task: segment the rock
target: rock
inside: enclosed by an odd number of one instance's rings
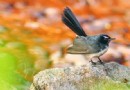
[[[95,64],[97,65],[93,65],[90,63],[86,65],[80,66],[70,67],[64,68],[60,68],[48,69],[40,72],[34,76],[33,84],[31,86],[30,90],[130,90],[129,84],[130,82],[130,68],[124,66],[114,62],[109,62],[111,63],[105,63],[104,65],[97,63]]]

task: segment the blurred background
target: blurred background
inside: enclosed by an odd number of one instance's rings
[[[61,68],[62,67],[75,66],[82,65],[88,63],[82,55],[71,55],[65,53],[66,49],[72,42],[76,35],[68,28],[61,22],[61,16],[63,9],[67,6],[71,8],[87,34],[92,35],[104,33],[116,38],[117,39],[110,44],[110,50],[100,58],[106,62],[114,61],[126,66],[130,67],[130,4],[129,0],[0,0],[0,90],[28,90],[29,87],[33,79],[33,76],[40,71],[45,69],[57,67]]]

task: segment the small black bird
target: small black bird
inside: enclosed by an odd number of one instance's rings
[[[111,37],[105,34],[103,34],[91,36],[86,35],[86,34],[76,18],[72,12],[67,6],[64,10],[62,17],[62,19],[63,23],[67,26],[74,32],[78,35],[74,40],[73,45],[72,45],[67,49],[67,53],[74,54],[82,54],[86,56],[87,58],[88,56],[90,60],[91,58],[91,62],[94,63],[92,60],[92,58],[96,58],[95,57],[99,59],[100,63],[103,63],[100,58],[100,56],[104,54],[106,52],[107,52],[109,45],[109,43],[110,41],[115,39],[116,38],[111,38]]]

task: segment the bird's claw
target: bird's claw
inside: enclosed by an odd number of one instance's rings
[[[91,59],[90,63],[91,61],[92,65],[96,65],[96,62],[93,62]]]

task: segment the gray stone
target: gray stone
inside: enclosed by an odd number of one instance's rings
[[[97,65],[93,65],[90,63],[86,65],[80,66],[70,67],[62,68],[58,68],[48,69],[40,72],[36,75],[34,77],[33,83],[30,88],[30,90],[130,90],[130,68],[127,67],[114,62],[109,62],[111,63],[105,63],[104,65],[97,63],[95,64]]]

